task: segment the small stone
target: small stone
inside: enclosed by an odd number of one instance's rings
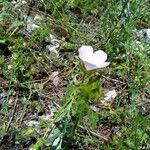
[[[22,4],[26,4],[28,3],[24,0],[22,0],[21,2]]]
[[[27,22],[27,26],[26,30],[30,33],[36,29],[40,27],[39,26],[33,23],[34,22],[30,19],[28,19]]]
[[[55,86],[58,86],[59,84],[59,77],[57,75],[52,82]]]
[[[26,125],[32,127],[34,126],[38,126],[39,124],[39,122],[37,121],[32,120],[28,122],[26,120]]]
[[[37,14],[36,16],[35,14],[34,21],[41,21],[42,19],[42,17],[41,16]]]
[[[10,98],[8,102],[9,105],[12,105],[14,101],[14,100]]]
[[[137,30],[133,31],[136,38],[138,38],[138,40],[139,40],[146,43],[150,44],[150,28],[144,28],[146,29]]]
[[[51,112],[55,113],[60,107],[61,109],[61,106],[55,102],[54,102],[50,105],[48,105],[49,108]]]
[[[25,124],[30,127],[32,127],[37,131],[35,132],[40,133],[40,130],[39,125],[40,125],[38,121],[32,120],[30,121],[25,121]]]
[[[51,43],[51,40],[55,39],[54,35],[50,34],[47,34],[49,35],[45,37],[45,42],[50,43]]]
[[[59,58],[59,54],[57,50],[56,51],[56,46],[52,45],[47,45],[46,48],[46,50],[50,51],[50,52],[55,54],[57,58],[58,56]]]
[[[51,121],[53,116],[54,116],[54,115],[53,111],[50,115],[47,115],[49,114],[40,116],[38,117],[42,120],[48,121]]]
[[[60,85],[59,84],[59,79],[58,74],[60,74],[56,71],[52,73],[51,76],[52,83],[56,86]]]
[[[12,69],[12,65],[8,65],[7,67],[9,70]]]
[[[98,112],[99,111],[99,107],[98,109],[97,107],[92,105],[91,107],[90,105],[91,109],[95,112]]]
[[[117,95],[116,90],[110,90],[112,91],[108,91],[105,95],[104,100],[109,101],[113,101],[116,97]]]
[[[60,46],[60,41],[56,39],[57,38],[53,35],[51,34],[47,34],[49,35],[45,38],[45,42],[48,43],[50,43],[46,46],[46,50],[51,51],[49,52],[55,53],[58,58],[59,56],[59,54],[57,50]]]

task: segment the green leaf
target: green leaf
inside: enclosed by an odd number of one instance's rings
[[[96,114],[93,110],[89,108],[88,111],[88,115],[90,123],[92,128],[96,128],[98,119],[98,114]]]
[[[51,146],[53,149],[57,150],[55,149],[59,150],[61,148],[62,140],[62,139],[66,132],[66,125],[67,124],[63,123],[62,124],[55,128],[53,130],[48,137],[45,142],[46,147],[47,146]]]
[[[0,56],[0,65],[4,63],[5,59],[4,61],[4,56]]]
[[[28,128],[25,132],[24,130],[23,137],[26,137],[24,138],[31,136],[35,133],[33,128]]]
[[[39,150],[39,149],[44,143],[44,139],[43,138],[39,138],[35,144],[31,146],[31,150]]]
[[[71,85],[73,86],[68,86],[66,90],[65,95],[63,99],[65,100],[63,101],[68,101],[72,99],[73,98],[73,94],[74,94],[77,88],[78,87]]]
[[[58,137],[59,138],[55,139],[52,145],[52,150],[61,150],[62,148],[61,149],[62,142],[62,138]]]

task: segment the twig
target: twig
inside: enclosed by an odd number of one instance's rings
[[[105,141],[106,141],[110,140],[105,136],[101,134],[93,132],[94,131],[89,131],[90,134],[95,137],[99,139],[101,139]],[[77,126],[79,127],[83,130],[86,130],[83,126],[79,125]]]
[[[127,84],[125,82],[115,79],[108,77],[107,77],[103,75],[101,76],[107,80],[108,80],[115,81],[113,82],[124,84],[122,85]]]
[[[14,118],[15,112],[16,112],[16,108],[18,100],[18,95],[19,93],[17,91],[16,101],[15,99],[14,107],[12,113],[12,115],[8,123],[8,125],[6,129],[6,132],[8,132],[11,124]]]

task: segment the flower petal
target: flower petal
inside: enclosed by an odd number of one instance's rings
[[[104,63],[100,63],[98,66],[98,68],[102,68],[106,67],[111,63],[109,62],[102,62]]]
[[[91,63],[85,61],[84,63],[85,67],[87,70],[91,70],[103,68],[107,67],[110,63],[111,62],[104,62],[97,65],[92,63]]]
[[[84,64],[86,69],[88,70],[92,70],[97,69],[97,66],[96,65],[85,61]]]
[[[93,48],[90,46],[88,46],[84,45],[80,47],[79,50],[79,56],[81,60],[86,61],[89,59],[90,59],[90,58],[93,54]]]
[[[93,58],[95,60],[93,60],[96,64],[101,62],[105,62],[107,59],[107,55],[104,51],[100,50],[99,50],[95,52],[94,51]]]

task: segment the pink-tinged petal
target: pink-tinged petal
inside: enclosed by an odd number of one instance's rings
[[[80,47],[79,50],[79,58],[84,61],[89,60],[87,59],[91,59],[90,58],[93,54],[93,48],[92,47],[87,45],[88,46],[84,45]]]
[[[102,62],[104,63],[100,63],[98,66],[98,68],[102,68],[106,67],[111,63],[109,62]]]
[[[101,63],[106,61],[107,59],[107,55],[104,51],[100,50],[99,50],[95,52],[94,51],[93,57],[93,61],[97,64],[99,64],[101,61]]]
[[[104,62],[98,65],[87,62],[84,62],[85,67],[87,70],[91,70],[103,68],[107,67],[110,63],[111,62]]]
[[[97,69],[97,66],[96,65],[85,61],[84,64],[86,69],[88,70],[92,70]]]

